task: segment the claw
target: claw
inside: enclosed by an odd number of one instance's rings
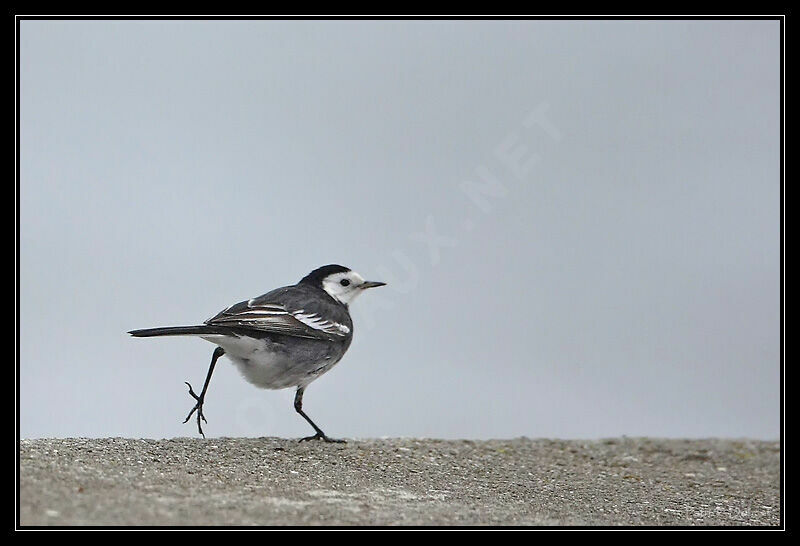
[[[199,401],[200,399],[200,397],[194,392],[192,387],[190,383],[189,382],[185,382],[185,383],[189,388],[189,393],[194,399]]]
[[[302,438],[298,441],[301,442],[315,440],[322,440],[327,443],[346,443],[346,441],[342,439],[334,439],[326,436],[326,435],[317,433],[316,435]]]
[[[203,413],[203,406],[204,400],[194,392],[192,386],[187,382],[184,383],[189,387],[189,393],[197,402],[187,416],[183,423],[187,423],[195,412],[197,410],[197,420],[198,430],[201,435],[205,438],[204,432],[203,432],[201,424],[201,420],[207,423],[207,419],[205,417]]]
[[[189,389],[189,394],[196,400],[196,404],[189,413],[183,423],[187,423],[194,413],[197,412],[197,420],[198,432],[205,438],[202,428],[202,422],[208,423],[203,413],[203,405],[205,396],[217,361],[226,352],[221,347],[217,347],[213,352],[211,361],[203,388],[200,395],[197,395],[189,382],[185,382]]]

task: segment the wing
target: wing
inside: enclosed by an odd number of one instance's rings
[[[319,313],[311,312],[279,300],[280,293],[270,293],[260,297],[238,303],[229,307],[204,323],[208,325],[233,326],[286,335],[305,338],[343,341],[351,331],[351,327],[343,322],[322,318]]]

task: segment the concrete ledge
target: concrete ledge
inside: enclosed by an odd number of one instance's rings
[[[64,525],[245,525],[268,526],[301,525],[608,525],[779,526],[779,443],[743,440],[706,440],[612,439],[597,441],[528,440],[454,441],[419,439],[351,440],[344,445],[270,438],[233,438],[149,440],[112,438],[108,439],[49,439],[23,440],[20,445],[20,525],[25,526]]]

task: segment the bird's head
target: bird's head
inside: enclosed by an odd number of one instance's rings
[[[315,269],[300,281],[301,284],[308,284],[322,289],[338,302],[347,305],[351,302],[366,289],[385,285],[386,283],[374,281],[367,281],[359,274],[346,267],[332,264]]]

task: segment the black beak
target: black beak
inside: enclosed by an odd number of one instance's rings
[[[378,287],[386,285],[387,284],[383,282],[371,281],[366,281],[360,285],[360,288],[363,289]]]

